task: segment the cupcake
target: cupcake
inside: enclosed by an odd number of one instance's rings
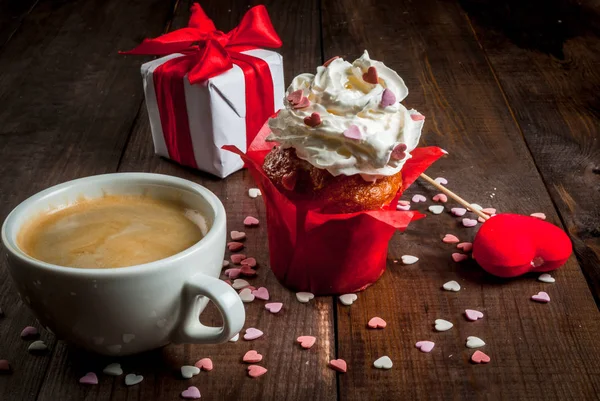
[[[399,102],[408,95],[408,89],[399,75],[379,61],[371,60],[366,52],[352,63],[336,58],[317,68],[317,74],[301,74],[294,79],[287,91],[284,108],[266,123],[245,153],[232,146],[224,147],[242,157],[263,194],[266,210],[271,269],[282,284],[295,291],[308,291],[318,295],[339,294],[359,291],[374,283],[384,272],[387,264],[388,243],[396,231],[406,229],[409,223],[425,216],[417,211],[396,211],[397,202],[403,191],[428,167],[444,153],[438,147],[416,148],[425,118],[414,110],[409,110]]]

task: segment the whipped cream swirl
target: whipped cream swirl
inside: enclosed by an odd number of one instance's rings
[[[400,103],[408,94],[408,89],[398,74],[379,61],[371,60],[366,50],[363,55],[351,64],[340,58],[335,59],[326,66],[318,66],[316,75],[306,73],[296,76],[287,91],[285,105],[276,117],[268,120],[272,133],[266,140],[279,142],[284,148],[294,147],[298,157],[321,169],[325,169],[335,176],[360,174],[365,180],[372,181],[398,173],[418,143],[425,118],[415,110],[409,110]],[[308,101],[289,100],[301,93]],[[315,119],[313,113],[317,113],[319,118]]]

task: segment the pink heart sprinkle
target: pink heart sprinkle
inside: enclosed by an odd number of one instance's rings
[[[315,112],[314,111],[311,115],[304,118],[304,123],[308,126],[313,127],[313,128],[321,124],[322,121],[319,113]]]
[[[537,302],[546,303],[550,302],[550,298],[548,294],[545,292],[542,291],[537,294],[532,296],[531,298],[532,300]]]
[[[230,279],[234,279],[238,278],[241,272],[241,269],[239,268],[233,268],[225,270],[224,274]]]
[[[244,339],[249,341],[254,340],[260,337],[264,334],[263,332],[255,328],[247,328],[244,337]]]
[[[491,216],[492,215],[496,214],[496,209],[494,208],[485,208],[481,210],[484,213]]]
[[[300,89],[289,94],[287,97],[288,102],[289,102],[293,105],[295,105],[299,103],[302,99],[304,95],[303,96],[303,91],[304,90]]]
[[[472,249],[473,248],[473,244],[470,242],[465,242],[457,244],[457,248],[460,249],[465,252],[470,252]]]
[[[537,213],[533,213],[529,216],[534,217],[542,220],[546,220],[546,216],[545,214],[540,212],[535,212]]]
[[[260,287],[256,290],[252,291],[252,294],[257,298],[263,300],[269,300],[269,293],[266,287]]]
[[[383,91],[380,106],[383,108],[395,104],[397,99],[396,98],[395,94],[389,89],[387,88]]]
[[[244,249],[244,244],[240,242],[228,242],[230,243],[227,243],[228,250],[233,252],[241,250],[243,247]]]
[[[442,240],[445,243],[450,243],[448,244],[457,243],[461,241],[454,235],[450,234],[446,234]]]
[[[474,353],[471,357],[471,361],[478,364],[483,363],[488,363],[492,360],[491,359],[488,355],[478,350],[474,352]]]
[[[396,208],[397,208],[397,210],[407,211],[410,210],[411,206],[409,205],[404,205],[398,204]]]
[[[358,126],[354,125],[350,125],[343,133],[344,137],[355,140],[361,140],[362,138],[362,134]]]
[[[213,363],[211,359],[209,358],[202,358],[195,363],[194,366],[202,370],[209,371],[213,370]]]
[[[259,220],[256,218],[252,216],[248,216],[244,219],[243,224],[246,226],[255,226],[259,224]]]
[[[232,240],[235,241],[245,240],[246,236],[245,232],[235,231],[231,231],[230,235]]]
[[[419,113],[414,113],[416,114],[411,114],[410,116],[413,121],[420,121],[425,119],[425,116],[424,116]]]
[[[460,217],[464,215],[467,211],[465,208],[452,208],[450,212],[456,216]]]
[[[187,399],[200,399],[201,395],[199,389],[195,386],[191,386],[185,390],[181,393],[181,397]]]
[[[398,203],[399,205],[406,206],[410,205],[410,201],[403,200],[399,200]]]
[[[265,309],[274,314],[278,313],[282,309],[283,305],[284,304],[279,302],[275,302],[273,303],[269,303],[265,304]]]
[[[341,359],[333,359],[335,360],[330,360],[328,366],[332,369],[336,371],[341,373],[345,373],[347,370],[347,364],[345,360]]]
[[[257,273],[256,271],[249,266],[247,265],[242,265],[242,267],[240,269],[240,274],[248,277],[252,277],[256,275]]]
[[[468,255],[459,253],[452,253],[452,259],[456,262],[460,262],[468,259],[469,258]]]
[[[306,97],[302,97],[302,98],[297,104],[293,104],[292,107],[294,109],[300,109],[305,108],[310,106],[310,100]]]
[[[448,183],[447,179],[443,177],[438,177],[434,179],[435,182],[442,185],[447,185]]]
[[[316,337],[312,336],[301,336],[297,338],[297,342],[300,343],[301,347],[305,349],[309,349],[314,345],[316,341]]]
[[[478,217],[477,220],[478,222],[483,223],[487,220],[481,217]]]
[[[250,350],[244,354],[243,359],[242,357],[243,362],[250,363],[256,363],[260,362],[263,358],[263,356],[255,350]]]
[[[253,268],[257,266],[257,262],[255,258],[251,257],[250,257],[240,261],[241,265],[245,265]]]
[[[386,321],[379,317],[374,317],[369,320],[368,325],[369,328],[378,329],[382,329],[386,327],[387,325]]]
[[[10,365],[8,361],[3,359],[1,360],[0,361],[0,371],[10,371]]]
[[[462,221],[463,226],[466,227],[473,227],[477,225],[477,221],[472,219],[466,218],[465,217]]]
[[[415,345],[419,350],[425,353],[427,353],[431,352],[435,345],[435,343],[431,341],[420,341],[415,344]]]
[[[406,156],[407,145],[403,143],[399,143],[401,144],[396,145],[392,151],[391,154],[391,159],[396,160],[403,160]]]
[[[87,374],[79,379],[79,383],[86,384],[98,384],[98,379],[96,374],[92,372],[88,372]]]
[[[234,254],[233,256],[232,254],[230,260],[231,258],[232,263],[236,264],[240,264],[242,260],[246,259],[246,255],[244,254]]]
[[[267,369],[261,366],[257,365],[252,365],[248,366],[248,375],[253,378],[255,378],[261,376],[267,372]]]
[[[412,197],[412,202],[418,203],[421,202],[425,202],[427,200],[425,196],[418,194],[417,194]]]
[[[36,336],[39,334],[37,328],[30,326],[26,326],[22,331],[20,335],[22,338]]]
[[[446,203],[448,200],[447,196],[445,194],[441,193],[440,194],[436,194],[432,199],[434,200],[432,201]]]
[[[484,317],[484,314],[481,312],[476,310],[466,309],[465,311],[465,315],[469,321],[475,321]]]

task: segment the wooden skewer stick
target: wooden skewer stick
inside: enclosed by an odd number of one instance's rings
[[[487,215],[480,210],[478,210],[475,208],[468,202],[450,190],[435,181],[430,177],[423,173],[419,176],[428,182],[442,192],[460,204],[464,207],[470,210],[478,216],[485,220],[489,219],[490,216]]]

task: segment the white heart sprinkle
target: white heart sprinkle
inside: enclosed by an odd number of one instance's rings
[[[118,363],[112,363],[108,365],[103,369],[103,373],[108,375],[115,376],[119,376],[123,374],[123,371],[120,364]]]
[[[130,386],[138,384],[143,381],[143,375],[129,374],[125,376],[125,384],[128,386]]]
[[[481,339],[477,337],[473,336],[468,336],[470,337],[467,337],[466,347],[471,349],[476,348],[483,347],[485,344],[485,342]]]
[[[555,282],[555,278],[550,275],[551,274],[545,273],[543,274],[541,274],[538,278],[539,281],[547,283],[553,283]]]
[[[181,374],[183,378],[188,379],[189,379],[196,375],[200,373],[200,368],[193,366],[185,365],[181,367]]]
[[[472,203],[471,205],[471,209],[470,207],[469,210],[474,209],[480,211],[484,208],[478,204],[474,203]]]
[[[380,369],[391,369],[393,365],[393,363],[391,359],[387,356],[383,356],[379,358],[374,362],[374,367]]]
[[[297,292],[296,295],[297,300],[302,303],[307,303],[314,298],[314,294],[313,294],[309,292]]]
[[[239,339],[239,333],[237,334],[228,341],[232,342],[237,342]]]
[[[344,294],[338,297],[341,303],[347,306],[352,305],[355,300],[356,302],[357,298],[358,298],[356,294]]]
[[[246,303],[253,302],[255,298],[255,296],[250,288],[246,288],[241,291],[240,290],[239,296],[242,301]]]
[[[430,206],[429,206],[428,210],[434,214],[438,215],[442,213],[444,210],[444,206],[440,205],[432,205]]]
[[[453,280],[451,281],[449,281],[443,284],[443,289],[449,291],[458,292],[461,288],[460,284],[457,282]]]
[[[448,183],[447,179],[443,177],[438,177],[434,179],[435,182],[442,185],[447,185]]]
[[[33,352],[38,351],[43,351],[48,349],[47,345],[42,341],[40,340],[32,342],[29,346],[28,349],[28,350]]]
[[[135,335],[133,334],[123,334],[122,337],[123,342],[127,344],[128,343],[129,343],[135,339]]]
[[[256,188],[251,188],[248,190],[248,194],[251,198],[255,198],[258,196],[262,195],[260,189]]]
[[[232,284],[232,287],[237,290],[242,289],[249,286],[250,285],[249,282],[243,279],[235,279]]]
[[[435,330],[440,332],[449,330],[453,327],[453,323],[443,319],[436,319],[435,322]]]
[[[401,255],[401,259],[403,263],[403,264],[408,265],[416,263],[416,262],[420,259],[416,257],[411,255],[403,255],[402,257]]]

